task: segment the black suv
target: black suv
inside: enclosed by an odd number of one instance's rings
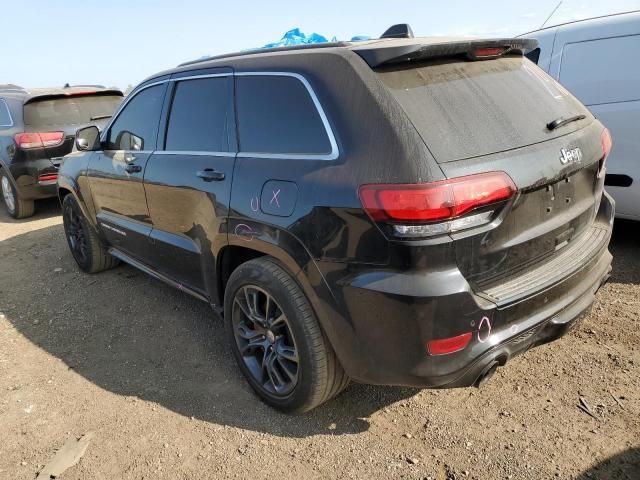
[[[0,85],[0,185],[5,206],[9,214],[16,219],[33,216],[35,205],[33,200],[56,196],[56,184],[59,166],[64,156],[73,150],[75,133],[78,128],[89,124],[104,125],[123,99],[122,92],[95,86],[80,86],[56,88],[25,89],[15,85]]]
[[[603,190],[605,160],[612,144],[607,131],[579,101],[521,54],[536,42],[519,39],[477,41],[430,38],[398,38],[238,53],[186,64],[147,79],[132,92],[104,131],[92,127],[78,132],[78,152],[65,157],[58,182],[67,242],[76,261],[85,272],[98,272],[124,261],[212,305],[222,315],[238,366],[257,393],[270,405],[289,412],[307,411],[339,393],[350,381],[438,388],[480,385],[513,356],[563,335],[587,312],[611,268],[608,247],[614,211],[613,202]]]

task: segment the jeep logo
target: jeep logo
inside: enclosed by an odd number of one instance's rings
[[[582,163],[582,153],[581,148],[577,147],[572,149],[564,149],[566,148],[561,149],[561,153],[560,160],[563,165],[567,165],[573,163]]]

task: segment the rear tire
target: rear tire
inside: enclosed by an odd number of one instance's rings
[[[3,170],[0,174],[0,190],[1,190],[5,207],[9,215],[15,219],[20,219],[33,216],[35,209],[35,204],[34,200],[27,200],[21,199],[19,194],[13,185],[10,179],[6,173]]]
[[[69,247],[74,258],[81,270],[88,273],[96,273],[113,268],[119,264],[119,261],[108,253],[106,246],[97,235],[84,216],[75,198],[71,194],[67,194],[64,199],[62,205],[63,221],[65,233]]]
[[[349,379],[338,360],[329,342],[324,334],[306,297],[294,279],[275,260],[268,257],[263,257],[243,263],[232,273],[226,286],[224,306],[224,321],[233,352],[240,369],[251,386],[266,404],[287,413],[300,413],[308,411],[334,397],[348,385]]]

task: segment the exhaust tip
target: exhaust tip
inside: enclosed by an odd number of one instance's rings
[[[475,386],[478,388],[480,388],[486,384],[491,378],[495,373],[499,365],[499,362],[494,360],[485,368],[476,381]]]

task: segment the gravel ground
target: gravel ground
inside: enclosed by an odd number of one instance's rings
[[[69,438],[96,433],[80,462],[60,475],[62,479],[320,478],[495,479],[595,478],[640,479],[640,224],[619,222],[611,248],[615,257],[612,281],[601,289],[591,315],[578,328],[558,342],[532,350],[503,367],[484,388],[442,391],[351,385],[341,396],[307,415],[292,417],[279,414],[260,403],[240,376],[221,332],[221,320],[204,304],[126,266],[93,277],[79,272],[67,250],[56,202],[42,202],[35,218],[15,222],[0,212],[0,479],[33,479]],[[577,407],[583,396],[594,416]]]

